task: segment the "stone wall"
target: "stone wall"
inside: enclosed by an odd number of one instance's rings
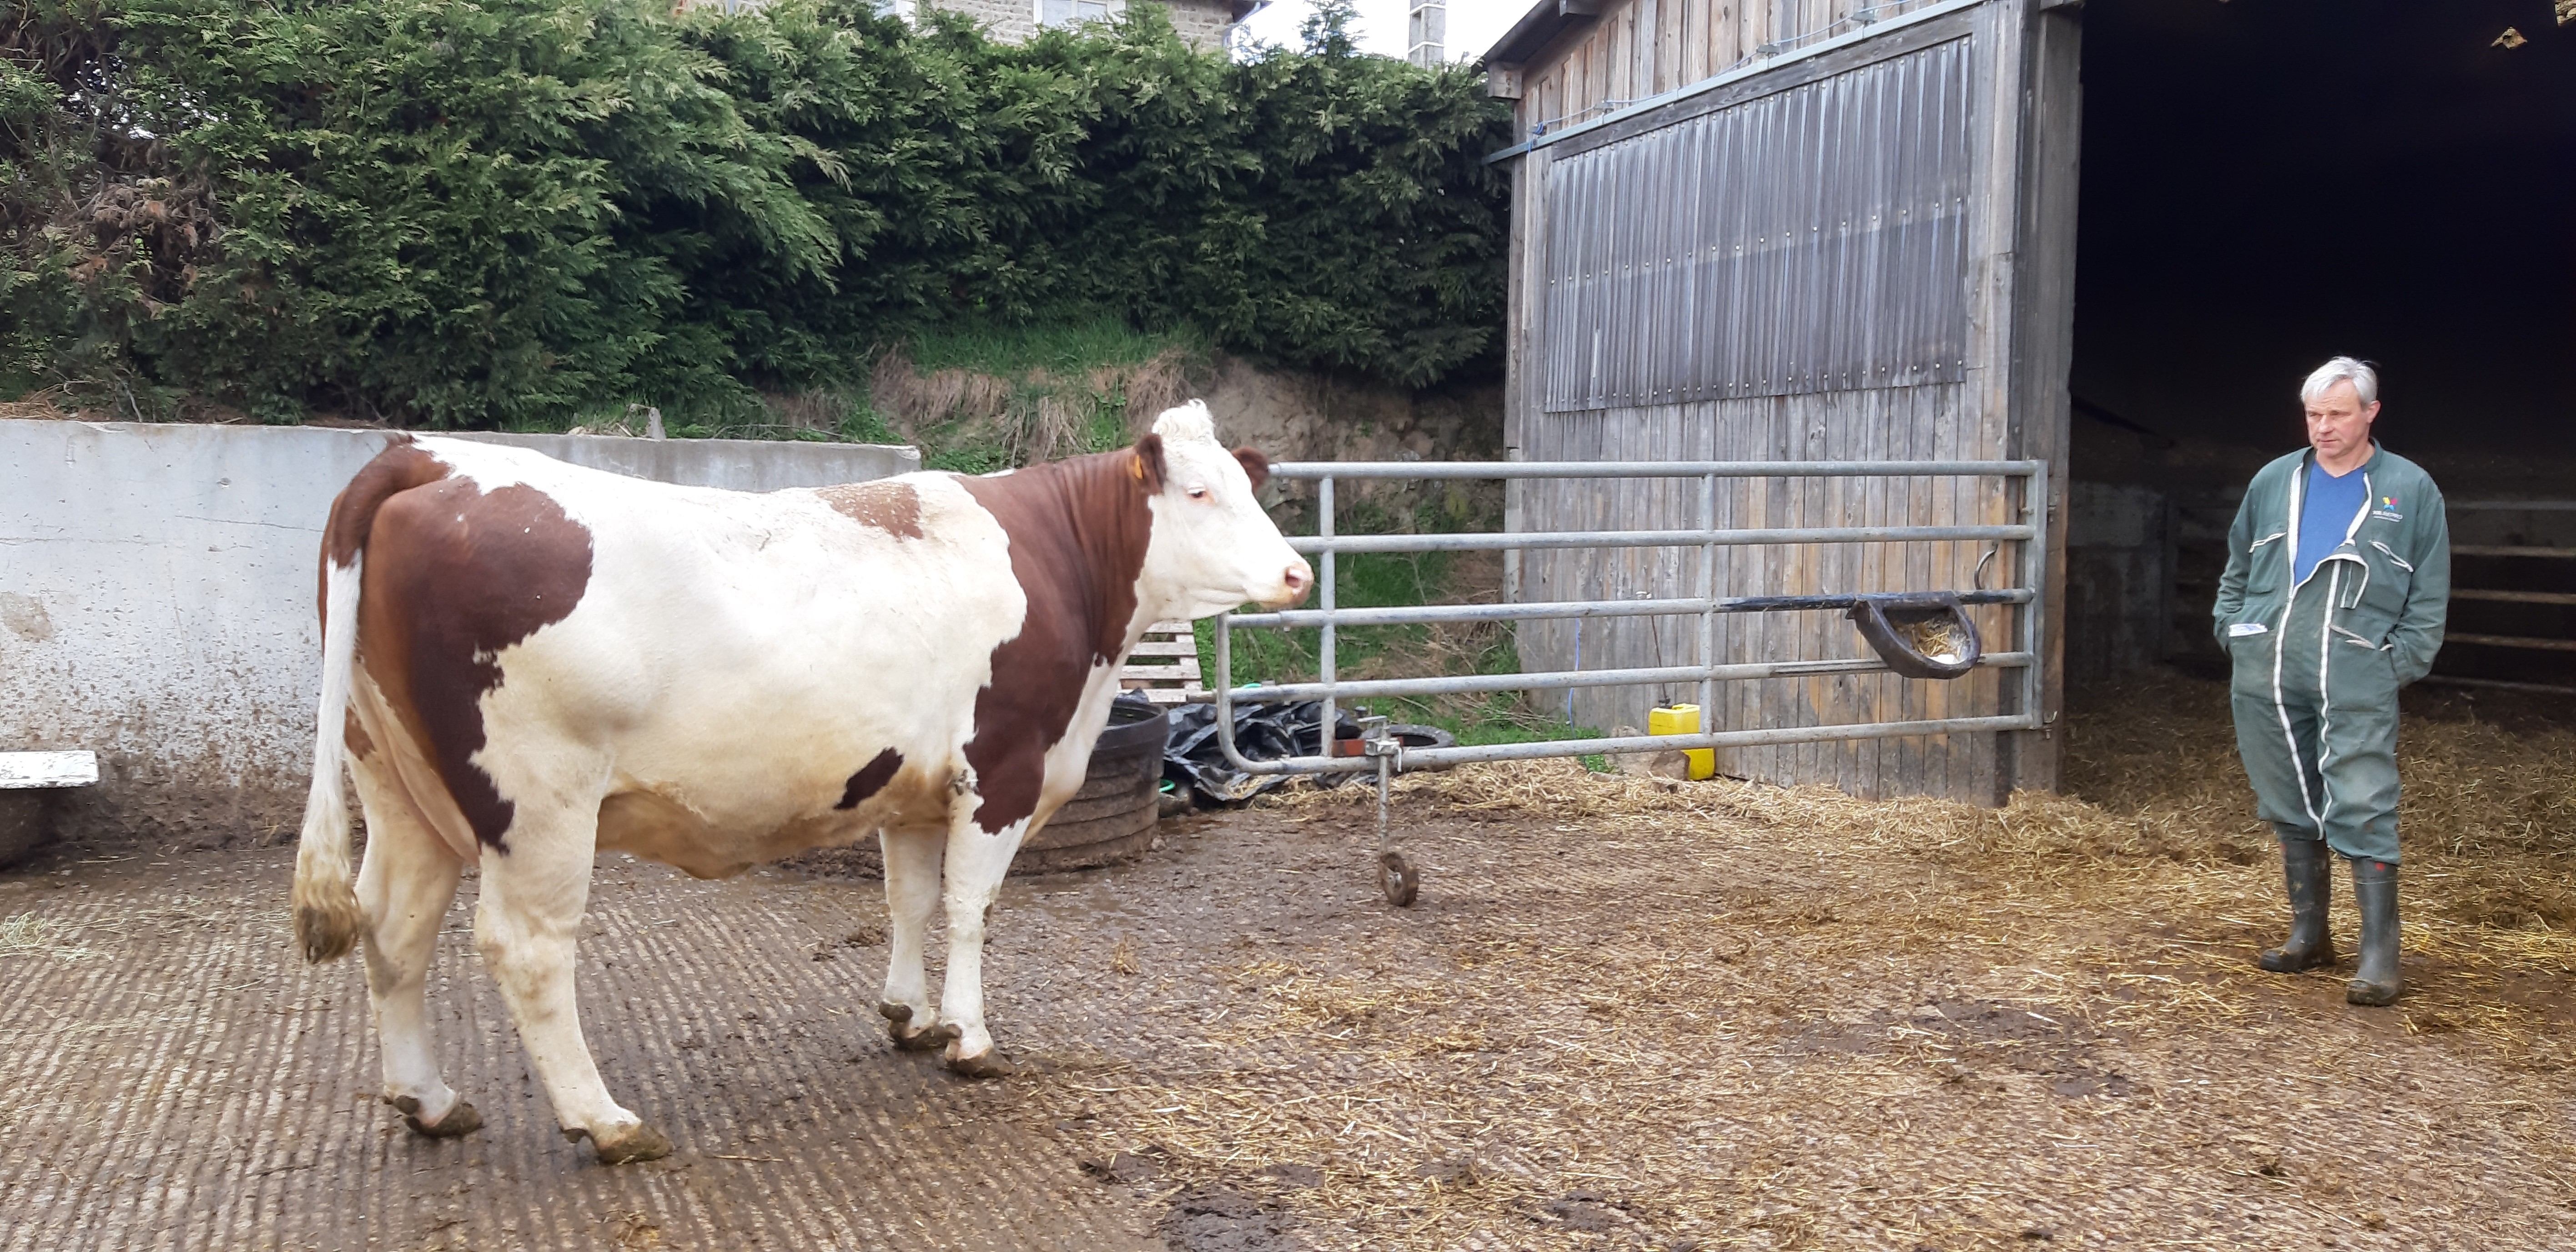
[[[1209,405],[1220,438],[1231,446],[1250,444],[1277,461],[1504,460],[1500,387],[1458,387],[1426,392],[1320,374],[1268,370],[1220,353],[1210,371],[1189,381]],[[1354,506],[1400,517],[1428,508],[1416,518],[1426,529],[1501,529],[1501,493],[1499,483],[1470,481],[1358,480],[1336,484],[1345,527]],[[1313,483],[1276,481],[1264,496],[1291,506],[1282,524],[1311,534]]]
[[[995,38],[1009,42],[1024,42],[1037,32],[1035,0],[920,0],[925,8],[935,7],[963,14],[973,19]]]
[[[1222,46],[1226,30],[1232,25],[1228,5],[1200,0],[1172,0],[1169,6],[1173,23],[1179,34],[1193,46],[1206,50],[1216,50]]]
[[[994,38],[1011,42],[1025,41],[1037,32],[1037,0],[920,0],[928,7],[941,8],[964,14],[984,26]],[[1226,28],[1231,24],[1229,7],[1225,0],[1165,0],[1177,32],[1192,45],[1207,51],[1221,47]]]

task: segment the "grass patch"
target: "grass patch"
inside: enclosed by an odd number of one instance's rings
[[[1522,667],[1508,622],[1344,627],[1336,633],[1336,673],[1345,680],[1519,673]],[[1345,608],[1498,602],[1501,594],[1499,553],[1343,553],[1336,562],[1336,604]],[[1368,701],[1360,708],[1398,722],[1437,726],[1470,746],[1598,737],[1600,732],[1533,709],[1518,691],[1422,697],[1385,697]],[[1233,631],[1234,684],[1314,681],[1320,676],[1321,629],[1252,628]],[[1413,512],[1394,512],[1364,503],[1345,508],[1336,528],[1341,534],[1406,533],[1420,530]],[[1214,621],[1195,623],[1202,673],[1215,684]],[[1459,521],[1443,518],[1443,529],[1480,530],[1493,519],[1472,517]]]
[[[876,364],[864,398],[865,416],[920,447],[927,468],[964,473],[982,473],[1125,446],[1157,414],[1196,392],[1186,375],[1210,359],[1206,340],[1192,332],[1141,332],[1116,317],[1084,316],[1026,325],[959,323],[925,329],[885,353]]]
[[[969,321],[922,327],[881,354],[866,382],[751,398],[717,409],[664,407],[665,434],[672,439],[735,439],[916,445],[927,469],[976,474],[1124,446],[1141,409],[1170,407],[1189,389],[1180,374],[1211,359],[1209,341],[1193,330],[1139,331],[1116,315],[1078,313],[1024,325]],[[524,433],[576,433],[642,437],[650,426],[644,406],[604,401],[565,418],[523,421],[509,428]]]

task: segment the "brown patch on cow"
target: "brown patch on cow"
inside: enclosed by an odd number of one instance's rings
[[[518,483],[487,494],[471,479],[442,479],[402,491],[381,503],[366,538],[358,642],[362,664],[406,733],[423,747],[476,838],[500,851],[516,809],[471,757],[487,743],[479,700],[503,681],[496,654],[571,614],[587,588],[592,569],[593,537],[540,490]]]
[[[981,800],[976,823],[992,834],[1034,814],[1043,783],[1045,753],[1069,728],[1092,666],[1118,657],[1137,607],[1133,588],[1145,558],[1153,520],[1148,498],[1161,490],[1165,472],[1161,439],[1150,434],[1129,450],[1079,457],[1001,476],[958,480],[1006,532],[1013,574],[1028,600],[1021,632],[994,650],[990,682],[977,694],[973,736],[964,748]]]
[[[449,468],[413,442],[411,435],[394,435],[388,446],[365,466],[352,479],[335,500],[325,527],[325,560],[344,567],[365,547],[375,516],[385,500],[402,491],[446,478]]]
[[[351,756],[362,761],[368,759],[375,750],[375,745],[358,718],[355,707],[344,708],[344,746]]]
[[[327,634],[327,574],[334,565],[345,567],[366,545],[375,517],[385,500],[399,492],[445,478],[449,468],[415,445],[410,434],[396,434],[389,445],[360,470],[335,498],[326,523],[321,565],[317,571],[317,611],[323,615]]]
[[[910,484],[898,482],[870,482],[821,488],[815,493],[834,510],[861,523],[899,538],[918,539],[924,535],[920,522],[921,508],[918,494]]]
[[[903,756],[892,747],[881,751],[865,766],[851,776],[846,785],[842,799],[834,806],[836,810],[850,810],[879,792],[889,783],[903,763]]]
[[[1245,470],[1252,488],[1257,491],[1265,484],[1270,475],[1270,462],[1267,455],[1254,448],[1246,446],[1233,449],[1233,455]]]

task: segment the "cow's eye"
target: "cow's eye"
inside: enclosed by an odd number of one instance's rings
[[[1193,487],[1187,490],[1188,497],[1192,499],[1205,499],[1208,495],[1207,489],[1203,487]]]

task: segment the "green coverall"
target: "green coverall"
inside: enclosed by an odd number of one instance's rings
[[[2324,839],[2341,856],[2398,863],[2397,688],[2427,674],[2442,640],[2450,587],[2448,522],[2440,492],[2420,466],[2376,447],[2365,465],[2365,500],[2339,547],[2318,561],[2307,579],[2293,586],[2301,504],[2312,451],[2286,455],[2257,473],[2229,531],[2229,557],[2214,606],[2215,632],[2233,661],[2232,704],[2240,753],[2257,795],[2258,813],[2286,839]]]

